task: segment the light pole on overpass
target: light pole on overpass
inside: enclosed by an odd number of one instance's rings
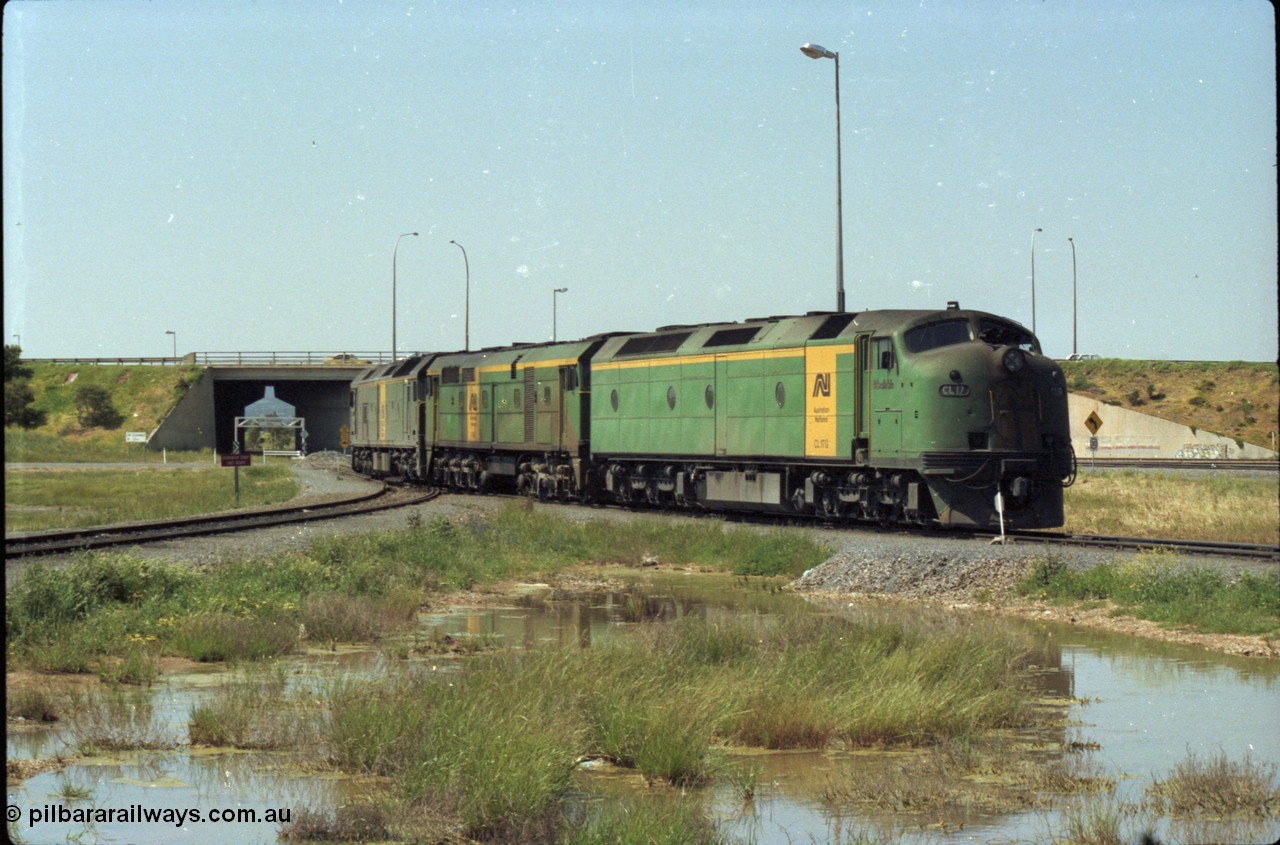
[[[464,351],[469,351],[469,262],[465,248],[455,240],[450,240],[450,243],[458,247],[462,252],[464,259],[465,281],[464,320]]]
[[[553,342],[557,341],[557,295],[568,291],[567,287],[553,289]]]
[[[1031,299],[1032,321],[1032,333],[1036,335],[1036,319],[1035,296],[1035,239],[1036,233],[1044,231],[1041,228],[1034,228],[1031,239]]]
[[[1073,356],[1077,354],[1077,287],[1076,264],[1076,251],[1073,237],[1068,237],[1068,240],[1071,245],[1073,262],[1073,319],[1072,352]]]
[[[393,289],[392,312],[392,338],[391,361],[396,360],[397,349],[396,288],[396,261],[398,250],[398,246],[401,239],[406,236],[418,236],[418,232],[408,232],[398,235],[393,248]]]

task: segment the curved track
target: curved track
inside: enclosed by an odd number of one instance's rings
[[[11,535],[5,539],[5,560],[38,555],[55,554],[141,544],[181,538],[234,532],[367,513],[425,502],[439,495],[437,491],[394,488],[384,485],[377,491],[329,503],[198,516],[172,520]]]

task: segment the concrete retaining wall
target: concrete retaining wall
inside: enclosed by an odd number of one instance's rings
[[[1240,445],[1233,439],[1169,421],[1076,394],[1069,394],[1069,411],[1072,443],[1079,459],[1090,457],[1090,437],[1097,437],[1096,457],[1184,459],[1275,458],[1277,452],[1250,444]],[[1103,421],[1095,436],[1091,434],[1085,423],[1092,413]]]

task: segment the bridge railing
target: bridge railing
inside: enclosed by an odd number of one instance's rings
[[[190,365],[209,366],[323,366],[363,366],[386,363],[392,360],[390,353],[385,351],[376,352],[264,351],[214,352],[194,352],[178,357],[138,357],[134,358],[118,357],[96,357],[23,358],[24,361],[61,364],[146,365],[160,366]],[[420,353],[402,353],[398,358],[408,357]]]

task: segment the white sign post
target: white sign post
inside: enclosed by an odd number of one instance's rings
[[[147,440],[147,436],[145,431],[141,432],[125,432],[126,452],[128,454],[129,448],[129,444],[136,443],[146,444]],[[143,456],[145,461],[145,445],[143,446],[144,452]]]

